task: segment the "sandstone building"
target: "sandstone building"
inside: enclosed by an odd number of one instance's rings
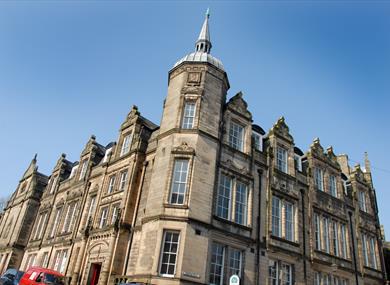
[[[347,155],[336,155],[331,147],[324,149],[317,138],[305,154],[296,146],[284,118],[280,118],[267,133],[254,121],[241,92],[227,100],[229,81],[221,61],[210,54],[211,44],[207,15],[193,52],[180,59],[169,72],[169,83],[160,127],[143,117],[134,105],[120,128],[117,140],[104,146],[91,136],[77,162],[67,161],[65,154],[61,155],[49,176],[38,173],[35,157],[20,182],[1,216],[0,231],[0,271],[17,266],[23,270],[34,265],[49,267],[62,272],[72,284],[114,284],[124,280],[138,281],[148,284],[229,284],[229,277],[235,274],[239,276],[241,284],[287,285],[298,284],[330,285],[365,284],[384,284],[386,278],[377,206],[369,162],[366,155],[364,169],[359,166],[350,167]]]

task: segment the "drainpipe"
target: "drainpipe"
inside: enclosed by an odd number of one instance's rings
[[[357,265],[357,261],[355,247],[355,240],[353,228],[352,221],[352,212],[350,211],[347,213],[349,214],[350,226],[351,235],[352,243],[353,256],[354,262],[355,275],[356,285],[359,285],[358,270]]]
[[[305,193],[304,189],[301,189],[300,192],[301,192],[302,206],[302,219],[303,225],[302,229],[303,239],[303,259],[304,275],[304,279],[306,283],[307,281],[307,266],[306,261],[307,257],[306,248],[306,231],[305,212]]]
[[[258,170],[259,186],[258,191],[259,189],[258,209],[257,222],[257,228],[256,247],[256,283],[254,284],[259,285],[260,283],[260,279],[259,281],[260,275],[260,260],[261,256],[260,251],[260,245],[261,225],[261,216],[260,218],[261,209],[262,181],[262,175],[263,171],[259,169]]]

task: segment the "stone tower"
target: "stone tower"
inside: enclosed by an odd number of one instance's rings
[[[43,191],[48,181],[48,177],[38,172],[36,155],[35,155],[19,183],[16,190],[11,197],[4,211],[3,218],[1,221],[0,230],[0,271],[1,273],[8,268],[18,268],[22,260],[25,248],[29,239],[39,206]]]

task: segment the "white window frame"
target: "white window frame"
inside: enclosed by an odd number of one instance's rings
[[[292,264],[291,264],[277,260],[269,259],[268,268],[268,284],[273,285],[292,285],[293,283],[293,268]],[[273,268],[272,270],[271,272],[271,268]],[[284,280],[287,279],[289,280]]]
[[[271,212],[272,212],[271,216],[272,222],[271,221],[272,229],[272,235],[279,237],[282,237],[282,205],[281,200],[280,198],[276,196],[272,196],[272,208]]]
[[[209,277],[209,284],[212,285],[222,285],[224,282],[224,277],[225,271],[224,273],[225,263],[225,253],[226,247],[223,245],[219,243],[214,242],[212,243],[211,254],[211,259]],[[215,283],[216,279],[219,279],[219,283]]]
[[[340,226],[341,236],[341,253],[343,258],[348,258],[347,254],[347,247],[346,230],[346,226],[345,224],[341,224]]]
[[[128,170],[126,170],[121,172],[120,180],[119,191],[124,191],[125,189],[125,188],[127,181],[128,174]]]
[[[77,165],[73,166],[71,171],[71,175],[70,173],[69,179],[73,177],[74,177],[77,172],[79,165],[78,163]]]
[[[55,217],[52,229],[51,230],[50,236],[51,238],[54,237],[57,231],[59,224],[59,220],[60,222],[63,207],[59,207],[56,209],[55,216]]]
[[[276,149],[276,165],[277,169],[285,173],[288,173],[288,150],[280,146],[277,146]]]
[[[321,226],[321,221],[320,216],[316,213],[314,213],[314,218],[315,236],[315,246],[317,250],[321,250],[322,248],[321,244],[322,244]]]
[[[94,195],[90,197],[90,202],[88,212],[86,224],[88,224],[89,219],[92,217],[93,213],[95,210],[96,205],[96,201],[97,195]]]
[[[246,226],[248,221],[248,197],[249,193],[248,189],[248,185],[240,181],[237,181],[236,185],[235,200],[235,219],[234,221],[239,224],[244,225]]]
[[[261,152],[263,151],[263,136],[260,134],[254,131],[252,132],[253,142],[254,145],[252,146],[257,150]]]
[[[119,204],[115,204],[114,206],[113,204],[112,211],[111,220],[111,224],[114,224],[115,223],[119,213],[120,206]]]
[[[82,167],[80,173],[79,180],[80,180],[84,179],[87,171],[87,167],[88,161],[86,158],[83,162],[82,160]]]
[[[54,177],[54,178],[51,185],[50,184],[50,189],[49,193],[52,194],[54,193],[58,178],[58,176]]]
[[[330,252],[330,248],[329,231],[329,218],[327,217],[323,217],[322,219],[322,223],[323,247],[323,251],[329,254]]]
[[[369,240],[370,258],[371,263],[370,263],[372,268],[377,269],[378,269],[377,264],[376,256],[376,252],[375,239],[372,237],[370,237]]]
[[[315,167],[314,170],[314,184],[317,190],[324,192],[324,172],[321,168],[317,167]]]
[[[162,244],[160,254],[160,259],[159,274],[164,277],[174,277],[176,273],[176,268],[178,260],[179,251],[180,239],[180,232],[177,231],[165,230],[163,236]],[[174,255],[175,257],[175,263],[170,263],[170,257]],[[165,271],[165,273],[162,272],[164,263],[165,264],[167,264],[167,271]],[[168,273],[171,265],[172,267],[172,264],[174,268],[173,270],[173,274]],[[169,249],[169,251],[165,251],[166,244],[167,242],[170,244]],[[173,243],[174,244],[176,244],[176,251],[171,251]],[[163,262],[165,254],[166,255],[168,255],[168,262]],[[177,242],[173,242],[173,236],[177,234]],[[171,237],[170,241],[167,240],[167,235],[170,233]]]
[[[284,201],[285,217],[284,225],[285,233],[285,237],[287,240],[295,242],[295,209],[294,204],[286,201]],[[291,218],[289,219],[288,220],[288,216],[289,214]],[[292,212],[288,213],[289,209],[288,211],[289,208],[291,211]]]
[[[102,161],[102,163],[104,163],[108,161],[110,154],[111,156],[112,151],[112,147],[111,147],[107,149],[106,149],[104,157]]]
[[[232,247],[228,249],[229,253],[229,266],[230,276],[234,274],[238,275],[241,279],[242,269],[242,256],[243,254],[241,250]],[[238,267],[237,265],[238,263]]]
[[[339,233],[338,226],[339,226],[337,222],[335,221],[333,221],[332,224],[332,235],[333,247],[333,251],[334,255],[338,256],[340,255],[339,246]]]
[[[360,210],[364,211],[362,212],[367,212],[367,205],[366,200],[367,202],[366,196],[366,192],[360,190],[359,193],[359,206]]]
[[[332,175],[330,175],[329,178],[329,187],[330,193],[332,196],[337,198],[338,196],[337,181],[336,176]]]
[[[133,132],[128,133],[123,139],[122,145],[120,153],[120,158],[128,153],[129,153],[131,145]]]
[[[114,192],[115,181],[116,179],[116,175],[113,175],[109,177],[109,181],[107,190],[107,194],[110,194]]]
[[[233,148],[242,152],[244,151],[244,143],[245,131],[245,127],[235,122],[231,121],[230,123],[229,132],[229,145]]]
[[[188,100],[189,101],[185,101],[183,110],[182,123],[182,129],[193,129],[194,127],[195,118],[196,112],[196,101]]]
[[[171,179],[171,183],[169,199],[169,204],[180,205],[184,205],[186,202],[186,198],[188,185],[190,165],[190,160],[186,158],[177,158],[174,160]]]
[[[107,206],[103,207],[102,207],[100,215],[99,223],[99,227],[100,229],[106,226],[107,224],[109,209],[109,207]]]
[[[302,172],[303,168],[302,170],[302,157],[297,154],[294,154],[294,160],[296,164],[296,169],[300,172]]]

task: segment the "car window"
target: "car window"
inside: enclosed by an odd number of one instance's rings
[[[43,280],[44,273],[41,272],[38,276],[35,281],[38,282],[42,282]]]
[[[56,285],[62,285],[66,284],[64,282],[64,278],[60,276],[58,276],[51,274],[46,274],[45,279],[45,281],[50,282]]]

